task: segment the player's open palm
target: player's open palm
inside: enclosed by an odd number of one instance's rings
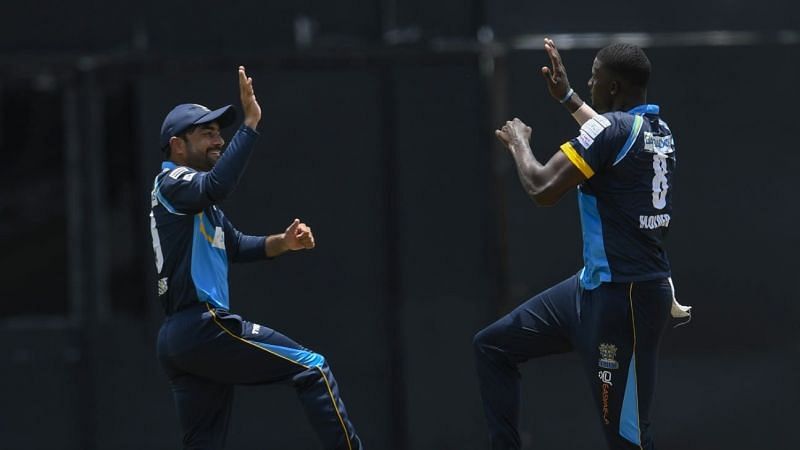
[[[284,241],[287,249],[293,250],[311,249],[315,247],[315,240],[311,228],[297,219],[295,219],[287,228],[284,235]]]
[[[238,73],[240,93],[240,97],[244,116],[244,121],[245,125],[255,130],[256,127],[261,118],[261,108],[257,101],[254,91],[252,78],[247,76],[244,66],[239,66]]]
[[[566,69],[554,41],[546,37],[544,47],[546,52],[551,62],[552,68],[545,66],[541,68],[541,72],[546,82],[549,93],[555,99],[561,101],[567,94],[570,88],[570,84],[568,80]]]

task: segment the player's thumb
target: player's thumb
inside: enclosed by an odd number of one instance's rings
[[[541,73],[547,82],[552,82],[551,73],[549,67],[545,66],[541,68]]]
[[[295,218],[294,220],[289,226],[287,230],[288,231],[292,231],[296,230],[299,225],[300,221],[298,218]]]

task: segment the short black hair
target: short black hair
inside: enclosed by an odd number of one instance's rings
[[[603,48],[598,52],[597,57],[605,67],[635,86],[639,87],[646,88],[649,78],[651,70],[651,64],[648,58],[642,49],[636,45],[624,43],[615,43]]]
[[[183,140],[188,142],[187,134],[190,134],[197,129],[201,125],[193,125],[185,130],[179,133],[175,136]],[[169,160],[171,157],[171,148],[168,142],[167,144],[162,150],[164,153],[164,160]]]
[[[203,124],[199,125],[194,125],[190,126],[176,135],[176,137],[178,137],[185,141],[188,141],[187,135],[192,133],[198,128],[206,124]]]

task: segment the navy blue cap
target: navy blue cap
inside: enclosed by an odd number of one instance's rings
[[[160,147],[163,149],[167,147],[171,138],[185,131],[192,126],[213,122],[217,122],[220,128],[224,128],[232,124],[236,118],[236,110],[232,105],[228,105],[213,111],[203,105],[195,104],[180,104],[175,107],[167,114],[162,125],[160,137]]]

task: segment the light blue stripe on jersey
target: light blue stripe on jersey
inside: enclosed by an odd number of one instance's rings
[[[228,262],[225,249],[213,247],[206,234],[213,240],[215,228],[202,213],[194,215],[193,237],[191,261],[191,274],[199,299],[220,308],[229,309],[229,298],[227,274],[228,270]],[[201,224],[206,232],[205,236],[200,228]]]
[[[628,113],[638,115],[650,114],[651,115],[660,115],[660,109],[659,105],[653,104],[642,104],[627,111]]]
[[[628,138],[615,159],[613,165],[615,165],[621,161],[625,157],[636,141],[641,130],[643,122],[643,118],[639,115],[635,115],[634,120],[631,131]]]
[[[182,213],[179,213],[166,199],[160,192],[160,181],[156,189],[156,196],[160,204],[162,204],[170,213],[174,214],[178,214],[182,215]]]
[[[620,435],[629,441],[636,445],[641,445],[638,406],[638,392],[636,379],[635,356],[632,356],[630,362],[621,411],[619,430]]]
[[[160,175],[156,177],[154,182],[153,193],[159,203],[169,212],[173,214],[184,215],[184,214],[178,212],[166,199],[160,192],[160,187],[163,181],[163,177],[160,173]],[[159,176],[161,176],[160,180]]]
[[[312,367],[320,367],[324,365],[325,361],[322,355],[306,350],[279,346],[251,340],[251,342],[271,352],[279,355],[307,368]]]
[[[603,282],[611,281],[611,272],[604,245],[602,225],[597,204],[597,199],[593,196],[584,193],[579,190],[578,197],[584,248],[583,251],[585,267],[581,273],[581,284],[584,289],[590,290],[599,286]]]

